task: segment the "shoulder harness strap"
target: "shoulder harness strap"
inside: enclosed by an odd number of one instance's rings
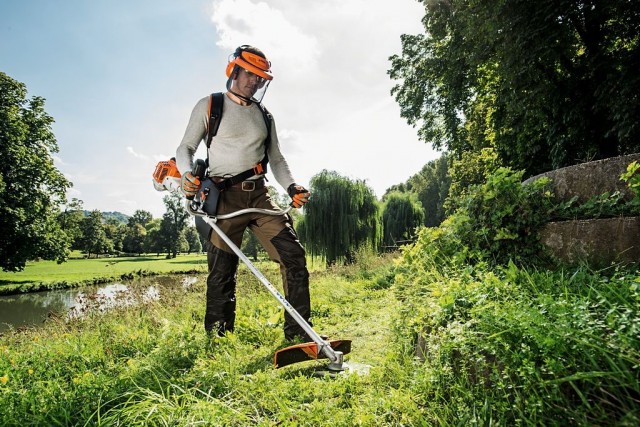
[[[210,146],[212,138],[216,135],[221,121],[223,105],[224,101],[223,97],[223,93],[220,92],[211,94],[209,101],[209,117],[207,131],[207,137],[206,142],[207,150]]]

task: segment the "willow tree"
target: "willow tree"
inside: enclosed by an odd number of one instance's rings
[[[384,233],[383,244],[388,247],[395,247],[413,239],[415,235],[415,231],[419,226],[423,225],[425,212],[420,201],[415,193],[405,193],[395,192],[389,194],[386,199],[383,210],[382,217]]]
[[[449,189],[451,185],[451,178],[448,164],[450,158],[447,153],[443,153],[439,158],[431,161],[424,165],[420,172],[412,176],[404,183],[398,184],[391,187],[386,191],[382,198],[383,204],[391,194],[395,192],[408,193],[415,193],[424,210],[424,225],[428,227],[436,227],[442,223],[446,216],[445,209],[445,201],[449,194]]]
[[[349,263],[354,261],[355,252],[359,249],[368,247],[376,250],[382,240],[382,225],[379,204],[371,188],[362,180],[354,180],[341,176],[337,172],[324,170],[312,178],[310,182],[311,200],[305,207],[305,215],[298,228],[301,237],[311,255],[315,257],[324,257],[328,265],[333,264],[338,261]]]

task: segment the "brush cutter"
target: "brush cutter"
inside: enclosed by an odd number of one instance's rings
[[[201,219],[216,232],[275,298],[309,336],[314,341],[290,346],[276,351],[274,358],[274,366],[277,368],[308,360],[329,359],[328,370],[334,372],[344,371],[347,367],[343,360],[343,356],[351,351],[351,340],[324,340],[286,299],[253,264],[244,254],[218,226],[216,221],[231,218],[248,213],[260,213],[268,215],[282,215],[288,213],[292,208],[292,205],[283,210],[272,210],[253,208],[244,209],[230,214],[211,216],[202,210],[204,201],[186,200],[186,210],[193,216]],[[175,158],[167,162],[159,162],[153,175],[154,187],[159,190],[179,191],[180,174],[175,166]],[[197,161],[192,172],[194,176],[204,176],[204,162]]]

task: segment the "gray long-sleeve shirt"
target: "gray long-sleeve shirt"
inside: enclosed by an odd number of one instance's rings
[[[234,102],[225,94],[224,98],[222,119],[216,135],[212,140],[208,153],[209,159],[209,170],[211,176],[234,176],[255,166],[265,156],[264,141],[267,136],[267,131],[264,119],[259,106],[254,103],[248,106],[243,106]],[[191,171],[193,164],[193,157],[199,145],[206,136],[209,117],[209,95],[198,101],[193,110],[183,138],[176,152],[176,163],[181,174]],[[271,141],[268,152],[269,165],[277,182],[286,190],[294,181],[288,165],[280,150],[275,124],[272,120],[271,127]]]

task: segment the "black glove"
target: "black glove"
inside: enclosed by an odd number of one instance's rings
[[[288,187],[287,191],[289,195],[292,199],[291,205],[296,208],[300,208],[309,201],[310,195],[307,189],[302,186],[293,183]]]

